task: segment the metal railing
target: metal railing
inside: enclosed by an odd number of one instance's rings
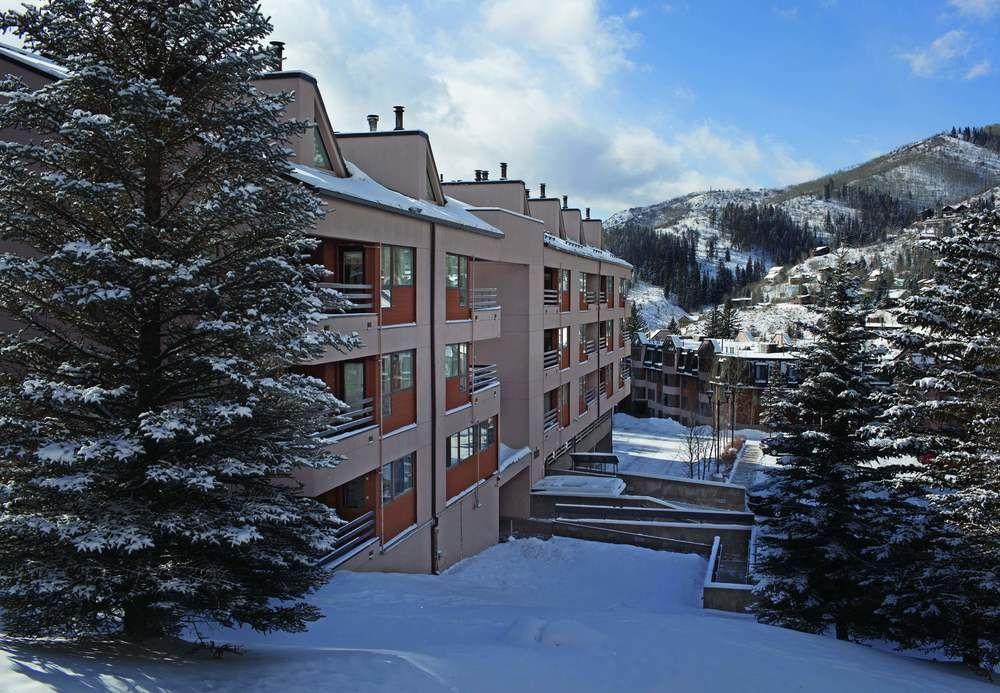
[[[470,389],[473,393],[493,387],[499,384],[497,364],[478,364],[472,366],[469,373]]]
[[[337,414],[334,419],[334,424],[325,431],[325,435],[332,436],[340,436],[375,424],[373,398],[368,398],[348,404],[348,409]]]
[[[498,288],[474,288],[472,291],[472,308],[476,311],[495,310],[501,308],[498,299]]]
[[[592,405],[597,400],[598,396],[597,388],[593,388],[586,389],[585,398],[585,402],[588,407]]]
[[[598,347],[596,341],[592,339],[585,339],[582,344],[584,353],[589,354],[595,353]]]
[[[608,344],[608,340],[606,336],[601,336],[598,340],[598,345],[600,349],[606,349]]]
[[[544,369],[554,368],[558,366],[560,362],[560,352],[558,349],[554,349],[543,352],[543,365]]]
[[[317,564],[332,567],[344,561],[353,550],[370,540],[376,537],[375,514],[373,510],[368,512],[341,526],[335,532],[334,549],[320,560]]]
[[[607,395],[608,390],[606,382],[600,382],[598,388],[599,396],[603,397]]]
[[[601,290],[598,295],[599,299],[598,302],[602,304],[606,303],[607,297],[606,291]]]
[[[544,289],[543,294],[543,302],[545,306],[556,306],[560,305],[560,298],[558,289]]]
[[[333,289],[350,302],[349,306],[342,308],[336,306],[335,300],[331,297],[323,295],[324,305],[324,312],[333,315],[363,313],[372,313],[374,308],[373,303],[372,284],[319,283],[318,286],[323,289]]]
[[[553,409],[545,412],[543,419],[543,430],[547,431],[559,425],[559,409]]]
[[[586,302],[588,305],[597,303],[597,292],[588,290],[588,291],[583,292],[585,297]]]

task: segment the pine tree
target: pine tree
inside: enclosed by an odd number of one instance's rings
[[[1000,515],[1000,295],[1000,211],[972,214],[957,224],[951,237],[931,242],[939,254],[933,281],[905,301],[898,320],[907,328],[895,341],[901,353],[890,369],[895,389],[886,395],[886,414],[876,431],[888,455],[912,454],[920,463],[897,473],[897,494],[907,499],[906,510],[891,519],[895,532],[884,553],[892,567],[886,581],[890,590],[879,612],[890,624],[889,637],[909,647],[940,648],[971,666],[990,669],[1000,661],[1000,592],[996,583],[1000,568],[1000,535],[996,520]]]
[[[642,314],[634,301],[631,305],[630,314],[625,323],[625,330],[632,342],[636,341],[639,334],[648,330],[647,324]]]
[[[721,314],[717,306],[713,306],[710,312],[705,316],[704,331],[705,336],[712,338],[719,337],[720,330],[722,329],[721,322]]]
[[[4,142],[0,150],[0,240],[31,252],[0,255],[0,310],[21,326],[0,341],[0,600],[7,634],[33,636],[123,633],[131,637],[181,634],[192,623],[246,624],[258,630],[300,630],[320,612],[302,599],[328,578],[316,561],[330,548],[335,512],[301,495],[290,474],[303,466],[327,468],[337,463],[321,433],[340,405],[317,380],[292,373],[293,365],[356,342],[313,327],[322,316],[321,268],[308,263],[315,241],[304,235],[322,216],[321,202],[301,186],[288,183],[287,142],[307,131],[308,123],[281,120],[292,95],[266,95],[250,85],[273,61],[261,44],[272,28],[251,0],[182,3],[52,0],[43,6],[0,14],[0,28],[23,35],[29,47],[64,65],[68,76],[34,91],[9,75],[1,88],[0,127],[30,133],[31,143]]]
[[[716,336],[726,339],[734,339],[739,332],[741,320],[731,301],[727,299],[722,312],[719,318],[719,324]]]
[[[881,542],[870,530],[872,517],[880,513],[878,494],[883,472],[869,464],[878,454],[861,431],[877,414],[871,394],[871,377],[865,373],[866,340],[856,283],[841,261],[833,272],[816,341],[796,356],[799,384],[771,402],[765,419],[780,432],[768,442],[769,451],[777,456],[780,464],[770,472],[760,503],[761,522],[755,591],[757,616],[762,621],[820,633],[832,627],[839,639],[871,633],[871,612],[878,601],[865,585],[870,561],[866,553]]]

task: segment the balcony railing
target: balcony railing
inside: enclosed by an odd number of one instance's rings
[[[543,428],[545,432],[558,426],[559,422],[559,415],[560,413],[558,409],[553,409],[546,412],[543,419]]]
[[[598,393],[597,388],[592,387],[587,390],[585,394],[585,400],[587,407],[593,405],[596,401],[598,397]]]
[[[558,349],[554,349],[543,352],[543,365],[544,369],[554,368],[558,366],[560,361],[560,352]]]
[[[558,289],[544,289],[543,296],[543,301],[545,306],[560,306],[560,297]]]
[[[597,294],[595,291],[591,291],[587,290],[584,294],[587,304],[591,305],[597,302]]]
[[[608,344],[608,341],[606,336],[601,336],[598,341],[598,345],[600,349],[606,349]]]
[[[334,549],[317,563],[329,567],[334,567],[348,557],[353,550],[375,537],[376,531],[374,511],[369,511],[335,530]]]
[[[473,393],[493,387],[499,384],[497,364],[479,364],[471,367],[470,372],[470,389]]]
[[[332,437],[339,436],[375,425],[373,398],[369,398],[348,404],[348,409],[336,415],[334,424],[323,433]]]
[[[598,386],[598,393],[600,397],[605,397],[607,394],[607,382],[600,382]]]
[[[583,351],[587,354],[591,354],[597,351],[597,344],[595,340],[591,339],[586,339],[583,343]]]
[[[371,284],[318,283],[320,288],[336,290],[352,304],[342,309],[336,306],[333,300],[328,297],[324,296],[324,312],[334,315],[341,314],[373,313],[373,297]]]
[[[472,306],[473,310],[478,311],[495,310],[501,308],[498,299],[498,288],[474,288],[472,291]]]
[[[602,290],[602,291],[599,292],[599,298],[598,302],[602,304],[606,302],[606,298],[607,296],[606,292]]]

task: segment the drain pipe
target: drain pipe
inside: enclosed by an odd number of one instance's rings
[[[432,430],[431,443],[431,552],[431,569],[433,574],[440,574],[440,535],[439,518],[437,512],[437,482],[436,477],[438,445],[437,440],[438,431],[437,384],[436,372],[434,365],[437,352],[437,339],[436,308],[438,297],[436,289],[437,274],[436,267],[437,227],[436,223],[431,223],[430,244],[430,286],[431,290],[430,313],[430,327],[431,372],[433,380],[430,390],[432,412],[431,423]]]

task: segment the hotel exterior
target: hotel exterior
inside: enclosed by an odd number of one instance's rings
[[[379,129],[375,115],[359,133],[335,132],[316,80],[305,72],[279,71],[258,80],[261,90],[294,92],[287,116],[314,121],[316,126],[292,145],[292,177],[315,191],[325,202],[329,213],[313,232],[321,241],[314,258],[330,271],[328,283],[352,301],[351,310],[330,313],[319,328],[358,335],[363,346],[347,353],[332,351],[300,369],[322,380],[349,408],[328,425],[343,462],[334,469],[298,471],[304,493],[334,507],[348,523],[339,532],[338,549],[328,557],[328,565],[354,569],[437,572],[498,542],[501,518],[528,518],[530,489],[551,469],[564,465],[569,452],[610,449],[611,412],[630,393],[629,340],[623,329],[631,266],[602,249],[602,223],[544,191],[532,198],[523,181],[507,179],[503,163],[499,180],[477,171],[473,181],[442,181],[427,133],[404,128],[402,107],[396,107],[394,129]],[[35,88],[64,74],[60,68],[38,56],[0,44],[0,74],[14,73]],[[27,133],[1,133],[0,138],[26,138]]]

